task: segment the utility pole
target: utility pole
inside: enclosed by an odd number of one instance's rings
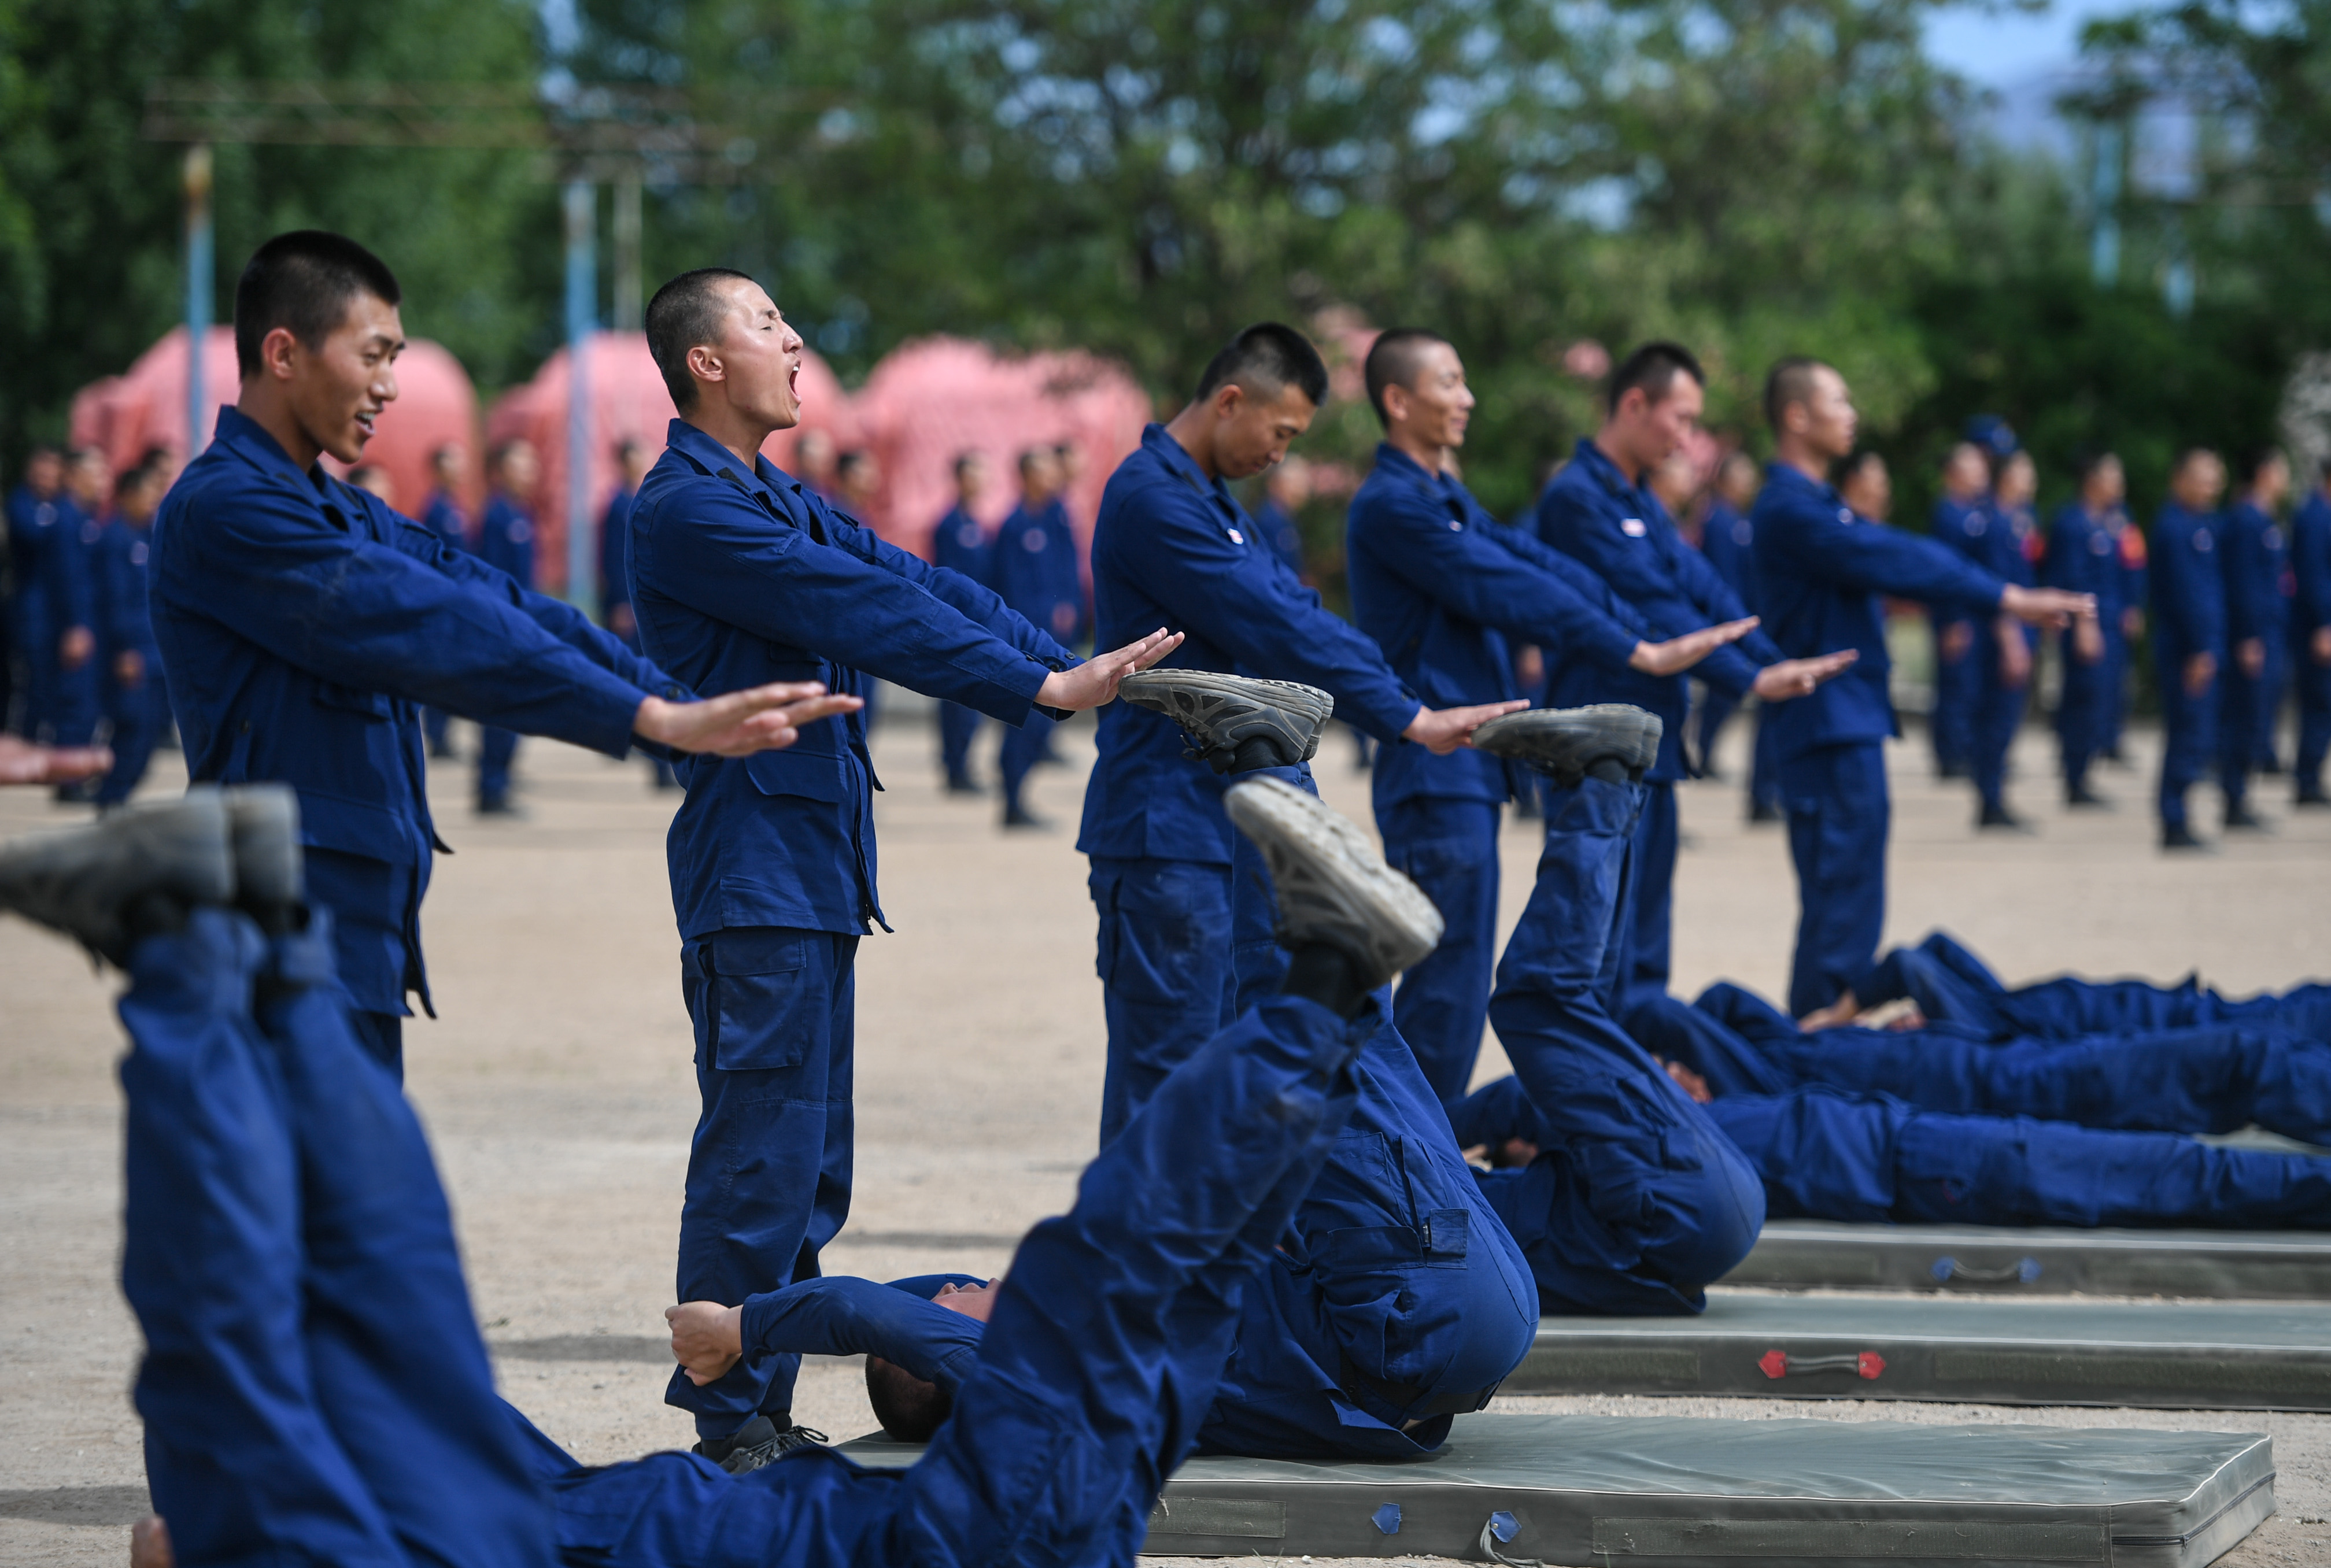
[[[614,184],[613,242],[614,292],[612,303],[613,325],[617,331],[636,332],[642,328],[644,297],[642,271],[642,202],[643,179],[636,166],[621,172]]]
[[[565,309],[569,360],[567,453],[567,600],[589,614],[596,614],[595,548],[588,479],[591,470],[591,407],[585,365],[590,339],[595,327],[596,266],[595,254],[596,188],[589,180],[575,179],[565,184],[563,196],[566,237]]]
[[[2090,190],[2093,216],[2091,252],[2092,279],[2099,288],[2111,288],[2117,282],[2120,266],[2121,236],[2119,214],[2126,138],[2126,123],[2118,119],[2100,119],[2095,122],[2093,142],[2094,161]]]
[[[214,271],[211,202],[213,176],[212,148],[198,141],[187,147],[182,166],[186,204],[186,322],[188,334],[186,394],[189,461],[206,447],[208,436],[205,416],[207,411],[205,356],[214,294]]]

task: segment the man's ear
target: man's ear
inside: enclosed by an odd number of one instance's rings
[[[299,346],[297,336],[287,327],[276,327],[264,336],[259,349],[263,370],[279,381],[288,381],[295,375],[294,354]]]
[[[1245,400],[1245,389],[1233,382],[1217,388],[1210,400],[1211,408],[1216,419],[1226,421],[1234,417]]]
[[[698,380],[716,383],[725,381],[725,366],[716,347],[710,345],[698,345],[689,350],[686,359],[687,367]]]
[[[1384,422],[1387,425],[1405,420],[1412,411],[1409,389],[1397,383],[1389,383],[1383,389],[1383,400],[1384,407]]]

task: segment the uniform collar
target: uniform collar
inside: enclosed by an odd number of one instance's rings
[[[307,488],[320,499],[328,494],[324,483],[328,478],[319,465],[303,472],[290,458],[278,441],[263,427],[232,405],[222,406],[214,431],[214,445],[222,445],[254,467],[274,470],[281,476],[306,482]]]
[[[1630,483],[1612,458],[1590,437],[1581,437],[1575,450],[1574,461],[1584,466],[1605,490],[1639,505],[1648,493],[1640,483]]]
[[[1142,440],[1143,448],[1151,451],[1175,475],[1225,506],[1235,509],[1235,504],[1227,488],[1221,480],[1208,478],[1189,453],[1161,423],[1153,423],[1145,428]]]
[[[1439,499],[1466,505],[1472,499],[1461,481],[1443,471],[1428,470],[1409,453],[1386,442],[1379,444],[1375,455],[1377,469],[1412,484],[1433,492]]]
[[[1841,500],[1841,496],[1833,485],[1825,480],[1815,480],[1792,465],[1774,461],[1767,465],[1765,474],[1767,485],[1792,488],[1811,493],[1818,499],[1833,503]]]
[[[677,416],[668,423],[667,447],[708,476],[720,476],[742,486],[750,493],[765,493],[783,508],[786,492],[797,494],[805,487],[771,464],[766,457],[756,451],[750,471],[739,475],[736,455],[704,432]]]

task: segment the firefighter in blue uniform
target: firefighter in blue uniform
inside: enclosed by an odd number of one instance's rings
[[[2022,721],[2034,666],[2035,634],[2027,625],[2011,616],[1998,615],[1978,625],[1975,660],[1979,674],[1969,768],[1978,794],[1977,830],[2029,831],[2029,823],[2009,812],[2004,794],[2012,748]],[[2028,587],[2035,584],[2035,566],[2040,542],[2031,503],[2036,491],[2036,470],[2029,453],[2018,449],[2000,460],[1989,511],[1990,524],[1978,561],[2003,581]]]
[[[158,512],[152,538],[150,604],[175,717],[194,782],[283,781],[299,789],[310,896],[333,914],[338,973],[359,1040],[393,1071],[401,1070],[401,1025],[411,993],[430,1006],[417,919],[437,839],[428,809],[418,704],[623,755],[634,744],[742,752],[790,740],[793,722],[827,711],[790,688],[691,703],[689,690],[556,601],[535,594],[321,469],[320,453],[355,463],[395,388],[394,360],[403,343],[395,277],[378,258],[342,236],[310,231],[277,235],[256,252],[237,282],[235,317],[242,391],[210,445],[178,478]]]
[[[122,475],[116,484],[114,513],[100,534],[93,558],[105,712],[111,725],[109,745],[114,755],[114,765],[95,790],[95,802],[102,810],[126,802],[145,775],[154,749],[169,727],[168,695],[147,602],[152,520],[162,496],[164,474],[155,467],[138,467]]]
[[[2299,729],[2294,770],[2294,804],[2304,809],[2331,806],[2325,789],[2324,766],[2326,752],[2331,752],[2331,471],[2326,471],[2309,491],[2292,519],[2291,564],[2294,587],[2290,653],[2298,698]]]
[[[1779,712],[1783,777],[1802,911],[1788,1004],[1799,1015],[1851,1003],[1856,986],[1866,981],[1882,928],[1889,803],[1882,743],[1898,732],[1888,690],[1889,670],[1879,594],[1896,594],[1980,618],[2003,611],[2029,621],[2059,625],[2075,614],[2094,614],[2094,602],[2083,596],[2006,584],[1941,545],[1858,518],[1825,480],[1829,467],[1852,451],[1857,418],[1843,377],[1820,361],[1793,357],[1777,363],[1767,378],[1764,404],[1775,438],[1775,458],[1753,517],[1758,575],[1774,642],[1798,659],[1852,647],[1860,653],[1854,669]]]
[[[2290,466],[2279,450],[2254,454],[2241,475],[2241,494],[2223,516],[2222,564],[2225,580],[2228,663],[2222,674],[2222,716],[2218,750],[2218,774],[2226,800],[2225,824],[2228,829],[2265,829],[2266,822],[2249,807],[2249,779],[2251,772],[2279,773],[2274,735],[2286,677],[2292,584],[2288,545],[2279,513],[2290,488]]]
[[[1445,755],[1500,708],[1432,709],[1402,683],[1372,641],[1327,609],[1264,542],[1227,484],[1264,471],[1309,425],[1328,390],[1326,368],[1309,341],[1286,326],[1270,322],[1245,328],[1205,367],[1192,402],[1166,424],[1151,424],[1108,482],[1092,541],[1098,641],[1108,644],[1126,626],[1166,626],[1188,635],[1166,669],[1224,671],[1307,682],[1333,695],[1337,715],[1391,747],[1407,742]],[[1184,734],[1171,717],[1120,703],[1102,710],[1077,848],[1089,857],[1109,1041],[1099,1137],[1108,1143],[1166,1074],[1236,1013],[1242,949],[1268,949],[1267,882],[1247,879],[1234,899],[1232,834],[1220,803],[1228,780],[1186,753]],[[1299,762],[1282,775],[1308,783],[1308,768]]]
[[[2158,665],[2165,736],[2157,797],[2164,850],[2193,850],[2203,847],[2188,822],[2186,792],[2207,774],[2214,760],[2227,650],[2222,516],[2216,509],[2225,484],[2225,468],[2214,451],[2196,447],[2180,453],[2172,470],[2169,498],[2156,518],[2150,549],[2154,652]]]
[[[771,433],[797,423],[803,343],[757,283],[728,269],[702,269],[671,280],[649,303],[648,343],[676,407],[665,452],[642,483],[630,517],[633,603],[643,646],[660,662],[700,684],[801,679],[854,697],[870,676],[973,706],[1011,725],[1040,708],[1063,713],[1110,702],[1124,674],[1175,646],[1161,633],[1084,663],[980,585],[889,545],[757,455]],[[678,1273],[682,1298],[735,1301],[810,1275],[847,1213],[852,1173],[854,960],[859,936],[880,921],[871,802],[876,782],[861,717],[811,732],[790,750],[734,764],[690,759],[680,769],[687,794],[668,836],[668,857],[701,1100],[682,1211]],[[694,1414],[703,1453],[731,1469],[756,1469],[802,1441],[789,1419],[794,1362],[750,1365],[701,1388],[676,1373],[666,1399]]]
[[[2122,464],[2113,452],[2095,452],[2078,461],[2078,495],[2057,512],[2050,528],[2040,576],[2046,586],[2094,596],[2098,607],[2095,619],[2076,621],[2061,637],[2062,680],[2056,719],[2066,805],[2072,808],[2099,808],[2110,805],[2088,783],[2089,769],[2103,748],[2117,682],[2125,665],[2123,571],[2117,524],[2126,526],[2119,506],[2124,489]]]
[[[1979,696],[1980,668],[1975,649],[1977,624],[1974,619],[1944,607],[1931,613],[1936,669],[1929,735],[1939,777],[1969,777],[1972,769],[1974,713]],[[1989,451],[1980,443],[1970,438],[1954,445],[1945,463],[1941,489],[1929,522],[1929,536],[1971,562],[1981,564],[1991,526]]]
[[[1702,529],[1701,550],[1748,613],[1758,613],[1753,553],[1753,528],[1748,517],[1761,477],[1755,461],[1746,452],[1733,451],[1721,461],[1712,487],[1709,509]],[[1774,743],[1778,735],[1760,707],[1755,715],[1746,786],[1747,820],[1754,825],[1782,821]],[[1705,688],[1695,727],[1694,762],[1698,772],[1705,776],[1718,777],[1715,754],[1723,726],[1738,707],[1712,686]]]
[[[442,444],[431,453],[432,491],[420,521],[452,550],[468,551],[471,546],[469,522],[459,498],[469,460],[467,448],[459,442]],[[451,715],[442,708],[423,708],[422,721],[431,757],[448,760],[455,755],[449,735]]]
[[[1747,631],[1744,622],[1652,644],[1646,620],[1589,569],[1517,529],[1497,523],[1449,471],[1444,459],[1461,445],[1474,400],[1454,347],[1423,329],[1396,328],[1379,335],[1365,365],[1365,384],[1386,437],[1350,507],[1346,551],[1355,618],[1411,690],[1446,705],[1516,699],[1508,638],[1540,646],[1556,660],[1606,662],[1613,671],[1675,672]],[[1467,1091],[1484,1025],[1495,957],[1498,820],[1504,801],[1536,785],[1497,759],[1466,747],[1438,757],[1416,746],[1390,746],[1375,770],[1372,803],[1389,860],[1425,889],[1447,927],[1436,952],[1408,972],[1394,1000],[1394,1016],[1434,1092],[1448,1104]]]
[[[643,444],[627,437],[616,443],[613,453],[618,468],[618,486],[602,516],[598,543],[600,613],[602,623],[634,653],[640,651],[636,617],[633,607],[629,560],[629,515],[650,462]],[[652,755],[649,759],[652,786],[659,790],[678,789],[680,781],[669,762]]]
[[[488,454],[489,499],[480,517],[474,551],[482,562],[505,573],[523,590],[534,590],[536,564],[534,505],[540,475],[539,461],[530,442],[515,438]],[[515,814],[509,797],[511,767],[519,738],[515,731],[496,726],[481,728],[476,782],[476,811],[482,816]]]
[[[970,450],[957,455],[952,467],[957,495],[956,503],[933,528],[933,562],[940,568],[992,587],[992,537],[975,512],[992,480],[984,454]],[[983,718],[978,710],[950,700],[939,702],[938,723],[944,786],[950,794],[975,795],[982,792],[970,769],[970,755]]]
[[[989,583],[1000,598],[1028,622],[1042,629],[1064,648],[1080,642],[1085,622],[1084,575],[1061,491],[1061,472],[1055,449],[1040,445],[1022,451],[1018,463],[1022,499],[998,529],[992,548]],[[1023,797],[1025,779],[1045,752],[1053,721],[1035,714],[1004,736],[997,758],[1002,788],[1002,824],[1007,828],[1039,828],[1048,825],[1026,811]]]
[[[1634,350],[1611,374],[1605,421],[1595,436],[1579,441],[1573,459],[1547,488],[1538,505],[1538,537],[1596,573],[1663,639],[1738,620],[1748,612],[1704,556],[1688,547],[1648,481],[1695,426],[1703,404],[1704,373],[1688,349],[1657,341]],[[1674,785],[1686,775],[1683,745],[1689,695],[1682,677],[1618,670],[1563,648],[1549,648],[1547,707],[1570,708],[1602,702],[1628,702],[1659,714],[1666,727],[1638,822],[1636,901],[1624,945],[1622,991],[1665,990],[1670,962],[1673,878],[1680,838]],[[1693,670],[1702,681],[1735,703],[1753,690],[1764,701],[1779,702],[1803,694],[1851,660],[1793,664],[1762,631],[1751,631],[1736,646],[1717,651]]]
[[[59,540],[78,528],[79,518],[64,488],[64,455],[51,446],[35,449],[28,460],[24,481],[9,495],[7,514],[13,588],[12,631],[24,670],[20,730],[28,738],[38,740],[53,732],[60,641],[71,623],[60,624],[58,617],[71,610],[52,602],[49,560]]]

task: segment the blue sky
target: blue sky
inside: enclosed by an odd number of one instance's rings
[[[2141,7],[2124,0],[2055,0],[2044,11],[2035,14],[2007,10],[1991,11],[1979,5],[1955,5],[1935,14],[1927,32],[1930,55],[1938,62],[1984,87],[2012,88],[2069,63],[2076,57],[2079,31],[2090,19],[2123,14]]]

